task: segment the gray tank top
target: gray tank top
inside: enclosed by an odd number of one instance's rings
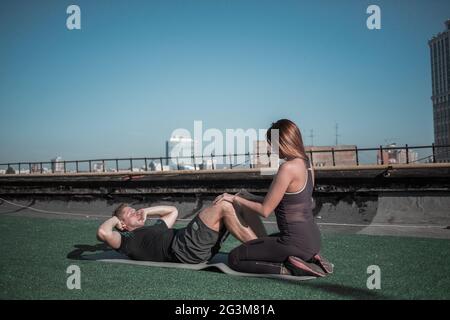
[[[313,173],[309,161],[306,161],[307,173],[307,181],[303,188],[297,192],[293,193],[285,193],[279,204],[275,209],[275,213],[279,230],[280,230],[280,239],[284,242],[305,248],[307,248],[317,253],[320,247],[320,232],[314,220],[312,209],[313,178],[312,175]]]

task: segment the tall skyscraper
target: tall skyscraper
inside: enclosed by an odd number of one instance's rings
[[[434,141],[436,145],[450,145],[450,106],[449,102],[450,98],[450,52],[449,48],[450,26],[450,19],[445,22],[446,27],[444,31],[437,34],[428,42],[430,49],[431,61],[432,91],[432,95],[434,127]],[[441,162],[450,162],[450,148],[436,148],[436,161]]]

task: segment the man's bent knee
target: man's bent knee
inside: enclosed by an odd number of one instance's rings
[[[222,201],[217,204],[221,209],[226,212],[234,211],[234,207],[233,204],[227,201]]]

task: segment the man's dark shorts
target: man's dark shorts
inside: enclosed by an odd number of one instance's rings
[[[185,228],[177,230],[177,232],[174,237],[171,247],[172,253],[177,260],[182,263],[195,264],[205,262],[211,259],[219,251],[222,244],[229,234],[228,230],[224,227],[218,232],[209,228],[197,215]]]

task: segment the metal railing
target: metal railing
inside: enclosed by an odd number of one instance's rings
[[[0,163],[0,174],[10,174],[29,173],[33,174],[54,173],[114,172],[155,171],[177,170],[230,169],[241,166],[251,168],[267,166],[271,166],[271,155],[267,153],[245,153],[241,154],[233,154],[169,157],[116,158],[60,161],[20,162]],[[338,148],[333,148],[321,150],[306,150],[311,162],[316,166],[360,165],[362,160],[367,164],[374,164],[362,156],[363,153],[376,153],[375,163],[381,165],[392,163],[402,163],[409,164],[423,162],[431,163],[442,162],[448,162],[450,158],[450,145],[408,146],[404,146],[380,146],[376,148],[350,148],[346,149]],[[423,157],[411,159],[412,151],[421,149],[429,149],[430,153]],[[124,162],[127,163],[126,169],[121,168]],[[344,152],[348,152],[344,157],[339,155]],[[138,168],[134,167],[137,163],[142,165]],[[245,161],[236,161],[237,158]]]

